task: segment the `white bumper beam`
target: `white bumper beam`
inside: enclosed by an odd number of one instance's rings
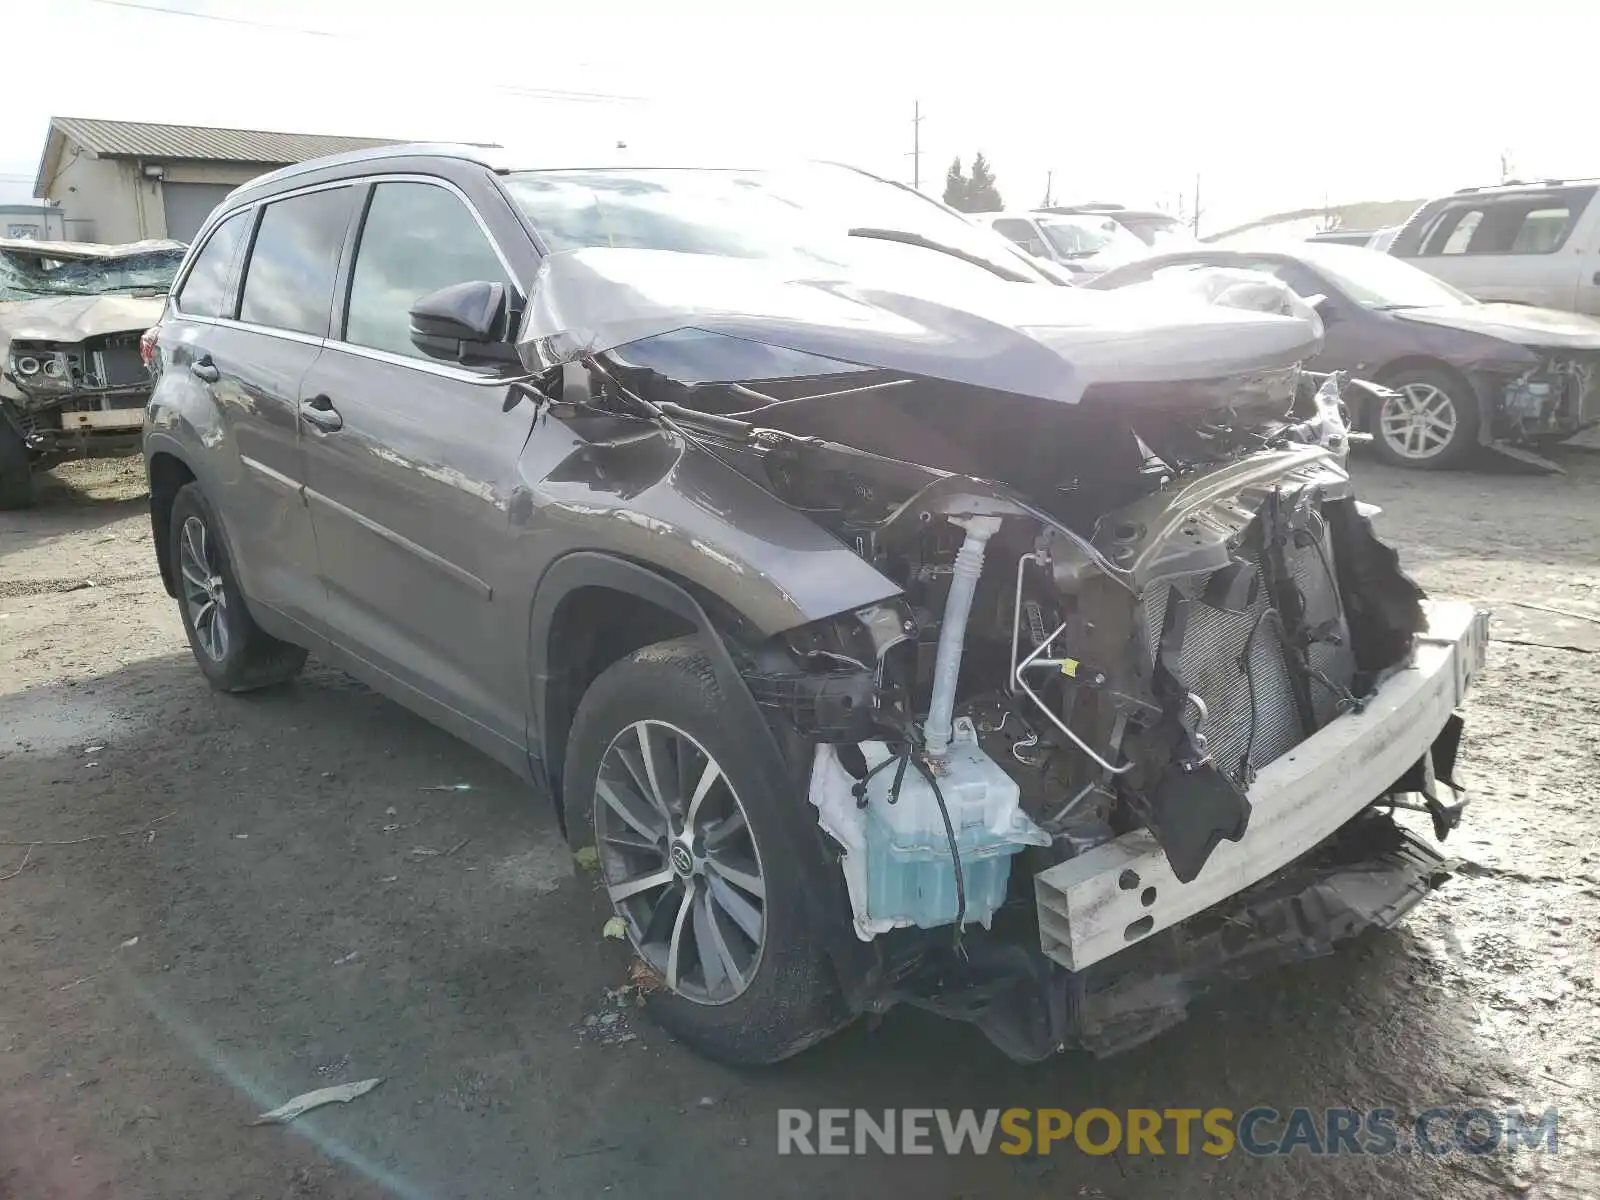
[[[1342,715],[1260,771],[1248,792],[1252,810],[1246,835],[1238,842],[1221,841],[1195,879],[1185,885],[1176,879],[1161,848],[1148,829],[1129,833],[1036,875],[1035,888],[1043,953],[1071,970],[1080,970],[1232,896],[1315,847],[1382,794],[1425,754],[1484,666],[1489,613],[1460,602],[1425,602],[1429,628],[1419,637],[1413,665],[1386,680],[1362,712]]]

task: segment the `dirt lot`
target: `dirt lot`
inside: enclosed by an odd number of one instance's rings
[[[1430,591],[1482,601],[1498,614],[1489,672],[1469,704],[1464,766],[1475,800],[1449,849],[1470,864],[1399,929],[1206,1001],[1180,1029],[1106,1063],[1070,1055],[1030,1070],[1008,1064],[973,1031],[906,1011],[854,1029],[779,1069],[739,1074],[698,1060],[606,992],[626,981],[625,954],[599,937],[604,907],[588,876],[574,875],[544,802],[490,762],[340,674],[313,664],[293,687],[242,698],[211,694],[192,665],[176,613],[155,575],[136,460],[91,462],[60,469],[37,511],[0,515],[0,951],[0,1197],[490,1197],[834,1195],[1169,1197],[1183,1195],[1448,1198],[1600,1195],[1593,1117],[1600,1075],[1600,485],[1600,455],[1572,453],[1566,478],[1500,472],[1421,477],[1358,464],[1366,496],[1386,506],[1380,524]],[[1560,1107],[1560,1153],[1438,1158],[1190,1157],[776,1158],[776,1109],[786,1106],[953,1107],[1394,1106],[1405,1119],[1430,1105]],[[382,1076],[374,1093],[283,1127],[247,1127],[252,1116],[314,1086]]]

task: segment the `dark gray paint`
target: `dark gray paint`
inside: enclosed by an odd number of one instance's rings
[[[198,477],[219,513],[253,614],[268,632],[314,647],[341,666],[526,774],[541,750],[530,689],[548,653],[533,617],[536,600],[560,600],[541,580],[569,554],[599,548],[709,598],[751,637],[767,635],[896,595],[899,590],[830,534],[730,469],[652,425],[622,421],[567,423],[512,404],[503,377],[368,351],[338,341],[256,329],[231,319],[190,318],[170,306],[162,325],[146,457],[175,456]],[[289,175],[284,184],[308,188],[379,172],[436,177],[460,189],[506,257],[512,279],[532,279],[539,257],[531,238],[486,171],[469,161],[389,155]],[[254,185],[237,193],[212,222],[277,194]],[[341,428],[328,432],[305,419],[300,407],[312,401],[336,411]],[[333,304],[336,331],[352,257],[348,239]],[[190,368],[207,356],[218,372],[215,381],[201,380]],[[552,575],[556,588],[580,585],[571,571]]]
[[[254,615],[268,631],[310,647],[523,772],[542,751],[549,617],[570,589],[596,585],[594,562],[616,562],[694,600],[697,625],[754,640],[897,596],[898,588],[818,524],[672,431],[644,419],[556,416],[520,402],[506,384],[511,367],[477,370],[366,350],[341,342],[344,301],[369,180],[425,177],[461,194],[501,252],[524,323],[524,349],[556,350],[581,385],[590,352],[652,334],[696,327],[847,362],[883,365],[1070,402],[1094,381],[1212,376],[1290,363],[1316,341],[1315,321],[1218,308],[1152,313],[1113,298],[1018,284],[927,296],[822,280],[787,282],[746,264],[637,251],[541,256],[536,238],[484,165],[466,156],[390,151],[297,168],[235,192],[211,224],[303,189],[356,185],[325,338],[280,333],[235,322],[236,293],[222,318],[190,318],[170,306],[161,331],[146,456],[171,455],[189,466],[216,505]]]

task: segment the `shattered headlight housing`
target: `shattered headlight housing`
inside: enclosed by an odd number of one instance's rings
[[[46,347],[23,346],[13,346],[8,361],[8,374],[19,387],[31,392],[65,391],[74,387],[73,361],[67,352]]]

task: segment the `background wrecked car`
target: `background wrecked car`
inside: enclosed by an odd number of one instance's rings
[[[184,255],[183,242],[149,241],[120,245],[4,239],[0,241],[0,465],[0,508],[26,504],[32,496],[31,472],[58,457],[96,447],[126,447],[136,444],[151,383],[139,350],[141,335],[159,319],[166,293]]]

